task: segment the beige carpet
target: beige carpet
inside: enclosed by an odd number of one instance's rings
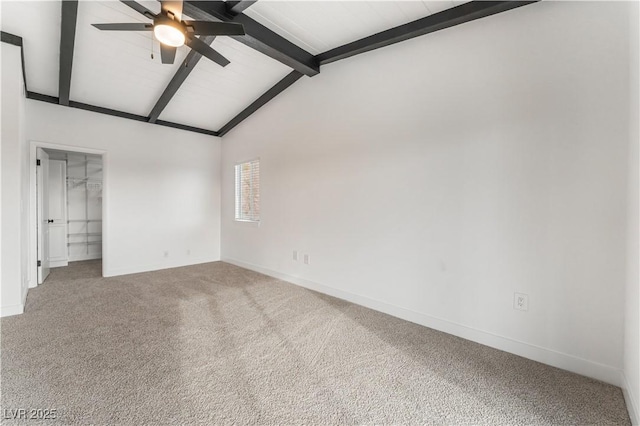
[[[57,422],[68,424],[321,424],[451,424],[619,425],[630,424],[620,389],[423,327],[221,262],[105,279],[100,277],[100,263],[91,261],[53,270],[45,284],[30,291],[25,314],[1,319],[1,400],[3,411],[19,409],[57,409]]]

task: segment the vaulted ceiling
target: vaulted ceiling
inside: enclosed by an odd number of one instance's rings
[[[151,23],[148,19],[122,1],[59,1],[1,1],[2,41],[22,45],[29,98],[209,134],[222,136],[300,78],[316,76],[326,64],[397,42],[532,3],[503,1],[297,1],[184,1],[184,18],[242,23],[247,35],[229,37],[217,36],[210,45],[231,62],[224,68],[184,46],[178,49],[175,63],[161,64],[158,43],[151,32],[101,31],[91,25],[97,23],[136,22]],[[157,14],[162,5],[157,1],[137,2]]]

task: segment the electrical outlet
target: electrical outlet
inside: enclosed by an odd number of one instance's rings
[[[292,258],[294,261],[298,261],[298,252],[299,251],[295,250],[293,252]]]
[[[165,258],[169,257],[169,251],[164,251],[164,256]]]
[[[524,311],[528,311],[528,295],[520,293],[514,293],[514,309]]]
[[[304,254],[304,264],[309,265],[310,263],[310,255],[306,254]]]

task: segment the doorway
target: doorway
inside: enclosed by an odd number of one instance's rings
[[[46,144],[46,146],[34,145],[32,151],[35,156],[35,189],[35,221],[35,281],[36,285],[44,283],[51,272],[68,268],[74,272],[85,271],[93,277],[97,273],[102,277],[103,239],[103,189],[104,167],[103,154],[95,152],[84,152],[63,149]]]

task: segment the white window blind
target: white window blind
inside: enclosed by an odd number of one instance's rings
[[[260,192],[259,159],[254,160],[235,165],[235,219],[239,221],[245,221],[258,222],[260,219]]]

